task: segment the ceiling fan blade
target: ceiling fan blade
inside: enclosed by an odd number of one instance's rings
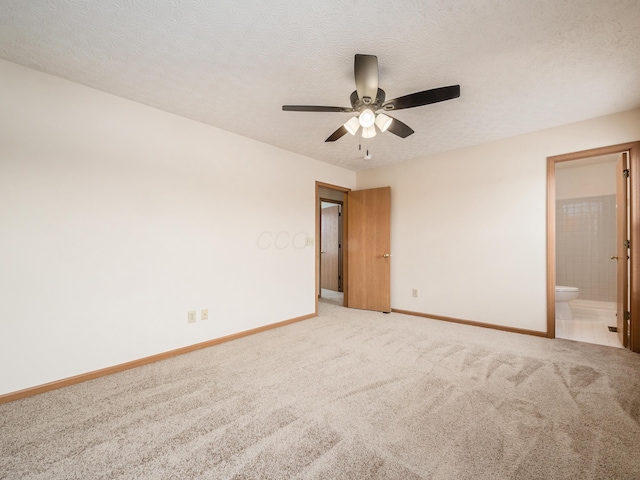
[[[360,99],[366,104],[374,103],[378,92],[378,61],[376,56],[368,55],[356,54],[354,64],[354,73],[356,86],[356,90]]]
[[[395,118],[391,117],[393,120],[387,130],[387,131],[392,133],[402,138],[405,138],[414,133],[414,130],[404,123]]]
[[[384,110],[396,110],[416,107],[448,100],[459,97],[460,95],[460,85],[451,85],[453,86],[442,87],[423,91],[396,98],[385,102],[381,105]]]
[[[347,133],[348,133],[347,129],[342,125],[325,140],[325,142],[333,142],[337,140],[343,136]]]
[[[282,108],[283,111],[313,112],[347,112],[349,113],[354,112],[354,108],[342,107],[319,106],[293,105],[283,105]]]

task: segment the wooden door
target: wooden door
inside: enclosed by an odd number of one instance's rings
[[[346,219],[346,261],[348,282],[345,293],[345,307],[385,312],[390,312],[390,187],[347,192]]]
[[[628,347],[628,339],[627,322],[625,318],[625,312],[629,311],[628,304],[628,261],[629,248],[627,232],[627,224],[628,220],[627,209],[627,200],[628,167],[627,152],[621,154],[617,161],[616,168],[616,217],[616,254],[617,270],[617,329],[619,340],[624,347]]]
[[[339,291],[339,224],[340,208],[338,204],[333,206],[321,209],[321,263],[320,267],[321,277],[321,288],[337,291]]]

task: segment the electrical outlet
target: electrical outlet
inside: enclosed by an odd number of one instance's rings
[[[202,309],[201,312],[201,320],[208,320],[208,309]]]
[[[314,244],[314,238],[310,237],[307,237],[306,240],[305,246],[313,246]]]
[[[414,288],[412,291],[412,295],[413,297],[417,297],[419,296],[419,292],[418,289]]]
[[[196,311],[189,311],[188,314],[188,323],[195,323],[196,321]]]

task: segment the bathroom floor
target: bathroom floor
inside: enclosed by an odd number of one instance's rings
[[[607,318],[587,316],[574,315],[573,320],[556,320],[556,337],[571,340],[583,342],[610,346],[614,347],[623,348],[619,341],[617,332],[609,332],[608,326],[616,326],[616,318]]]

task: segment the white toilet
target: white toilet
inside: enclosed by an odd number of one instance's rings
[[[579,291],[578,287],[564,286],[555,286],[555,312],[556,320],[572,320],[572,315],[569,304],[568,302],[579,297]]]

